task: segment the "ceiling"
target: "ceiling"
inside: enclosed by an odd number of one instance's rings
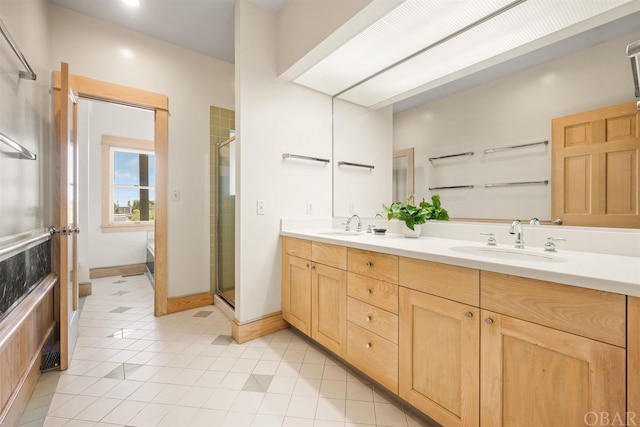
[[[129,7],[120,0],[49,0],[49,2],[74,11],[178,45],[226,62],[234,63],[234,0],[140,0],[140,7]],[[259,6],[277,13],[285,4],[287,0],[249,0]]]

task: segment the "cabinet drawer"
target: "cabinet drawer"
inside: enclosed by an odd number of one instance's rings
[[[348,270],[369,277],[396,284],[398,283],[398,258],[397,256],[350,248],[348,248]]]
[[[482,308],[557,329],[622,347],[626,347],[626,296],[619,294],[509,275],[482,271],[481,276],[481,290]]]
[[[288,237],[284,238],[285,251],[287,254],[295,256],[306,259],[311,259],[311,241]]]
[[[399,261],[399,281],[401,286],[471,305],[479,307],[479,270],[421,260],[401,257]]]
[[[342,270],[346,270],[347,262],[347,249],[346,247],[312,241],[311,246],[311,259],[315,262],[337,268]]]
[[[348,339],[347,346],[347,357],[349,362],[369,376],[390,390],[397,394],[398,392],[398,346],[391,342],[382,338],[377,335],[349,322],[347,334]]]
[[[392,284],[353,273],[348,273],[347,287],[349,296],[394,313],[398,314],[398,285]]]
[[[349,321],[398,345],[398,316],[376,307],[353,298],[348,298],[348,313],[347,317]]]

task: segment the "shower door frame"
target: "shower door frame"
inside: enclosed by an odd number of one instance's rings
[[[216,144],[215,157],[214,161],[215,167],[215,203],[213,204],[215,207],[215,261],[213,270],[215,279],[215,294],[232,307],[235,308],[235,296],[233,301],[231,301],[221,292],[220,287],[220,252],[219,244],[221,236],[220,229],[221,223],[220,225],[221,218],[219,200],[220,195],[219,178],[219,150],[228,145],[236,140],[235,134],[231,136],[231,137],[224,141]],[[234,273],[234,290],[235,288],[235,271]],[[234,221],[234,229],[235,227],[235,219]]]

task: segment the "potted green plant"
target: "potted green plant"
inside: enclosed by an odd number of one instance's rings
[[[395,202],[388,206],[383,204],[382,206],[387,215],[388,220],[396,219],[404,223],[403,234],[407,237],[418,237],[420,234],[420,225],[425,223],[428,220],[449,220],[448,212],[442,207],[439,195],[433,195],[430,203],[423,199],[417,206],[410,204],[413,196],[408,198],[405,202]]]

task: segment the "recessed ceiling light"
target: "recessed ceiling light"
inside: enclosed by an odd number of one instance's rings
[[[123,2],[129,6],[136,7],[140,5],[140,0],[122,0]]]

